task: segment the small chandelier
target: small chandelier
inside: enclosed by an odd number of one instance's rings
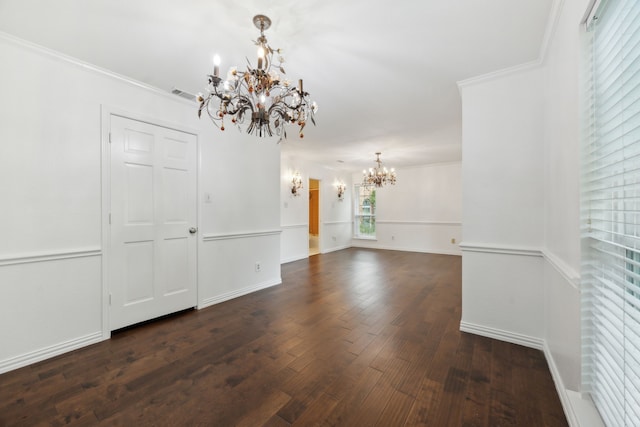
[[[277,135],[281,137],[278,142],[287,137],[285,124],[298,124],[300,138],[304,137],[303,131],[308,119],[315,125],[314,116],[318,108],[316,103],[310,101],[308,92],[304,91],[302,78],[298,82],[298,87],[292,86],[289,81],[281,76],[285,74],[283,66],[284,59],[281,55],[281,49],[274,49],[269,46],[264,33],[271,25],[271,20],[265,15],[256,15],[253,20],[254,25],[260,30],[260,37],[254,42],[258,48],[257,68],[253,68],[247,58],[248,65],[246,71],[241,71],[235,67],[230,68],[225,81],[221,79],[219,70],[220,58],[216,55],[214,59],[214,75],[208,75],[208,86],[205,94],[196,95],[199,102],[198,118],[204,110],[216,126],[223,130],[225,117],[229,116],[231,122],[241,129],[240,125],[248,118],[247,133],[262,137]],[[273,61],[273,53],[277,54],[277,65]]]
[[[383,185],[390,184],[395,185],[396,181],[396,173],[393,168],[389,171],[386,167],[382,167],[382,163],[380,159],[381,152],[376,152],[376,160],[377,166],[368,170],[363,170],[363,185],[374,185],[377,187],[382,187]]]

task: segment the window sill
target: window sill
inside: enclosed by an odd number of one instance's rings
[[[353,237],[352,240],[364,240],[373,241],[377,241],[377,238],[375,237],[370,237],[360,236],[356,236],[358,237]]]

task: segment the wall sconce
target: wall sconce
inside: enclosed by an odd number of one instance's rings
[[[298,196],[302,193],[299,190],[303,188],[302,179],[299,172],[297,171],[293,174],[291,192],[293,196]]]
[[[346,190],[346,186],[342,180],[339,180],[335,185],[338,192],[338,199],[339,201],[343,201],[344,195]]]

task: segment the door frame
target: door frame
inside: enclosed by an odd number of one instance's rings
[[[132,112],[117,107],[101,104],[101,224],[102,228],[101,233],[102,275],[101,279],[102,283],[102,340],[111,338],[110,321],[109,266],[111,246],[109,215],[111,210],[111,160],[109,144],[111,125],[111,116],[117,116],[194,135],[196,140],[196,226],[200,231],[200,221],[201,213],[199,188],[200,176],[201,156],[199,140],[199,133],[197,129]],[[198,269],[198,256],[200,244],[199,238],[196,244],[196,268],[195,274],[196,284],[196,300],[198,301],[199,290]]]
[[[324,253],[323,249],[322,237],[324,232],[322,219],[323,207],[322,201],[323,197],[322,184],[323,180],[320,178],[315,178],[310,175],[307,179],[307,185],[310,191],[310,180],[314,180],[318,182],[318,249],[320,254]],[[309,257],[308,230],[309,227],[307,224],[307,257]],[[309,200],[307,197],[307,221],[309,221],[309,213],[308,206]],[[309,191],[306,193],[309,194]]]

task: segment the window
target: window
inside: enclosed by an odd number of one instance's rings
[[[354,193],[358,196],[354,198],[356,205],[354,208],[355,216],[354,221],[355,227],[354,234],[356,238],[375,239],[376,235],[375,213],[376,207],[376,192],[375,187],[356,184]]]
[[[633,297],[640,298],[640,252],[632,251],[634,250],[625,250],[626,262],[625,268],[627,272],[626,279],[629,285],[626,291]],[[640,309],[640,305],[637,305],[636,308]]]
[[[585,229],[583,247],[583,381],[606,424],[610,426],[640,426],[640,24],[640,3],[636,0],[610,0],[600,2],[589,23],[590,73],[587,90],[589,125],[587,129],[583,162],[582,197]]]

